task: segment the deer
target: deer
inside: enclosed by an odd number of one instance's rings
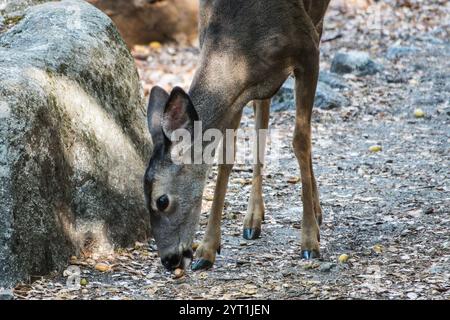
[[[244,106],[252,102],[255,115],[255,130],[268,129],[271,100],[289,76],[295,76],[295,101],[296,111],[294,136],[292,146],[300,168],[301,180],[303,215],[301,226],[301,246],[299,258],[308,260],[320,258],[320,226],[322,222],[322,211],[312,161],[311,120],[318,79],[320,54],[319,49],[325,16],[330,0],[200,0],[199,17],[199,35],[200,57],[197,69],[188,92],[177,86],[169,93],[157,85],[151,89],[147,111],[147,118],[153,149],[144,177],[144,190],[152,232],[162,264],[167,270],[183,269],[206,270],[213,266],[221,248],[221,223],[228,183],[234,163],[219,164],[213,199],[204,236],[194,255],[192,246],[199,223],[203,194],[211,165],[203,163],[175,163],[171,155],[174,144],[171,138],[175,131],[182,129],[192,133],[196,122],[201,121],[203,130],[214,129],[222,131],[239,128]],[[253,166],[252,186],[244,223],[243,237],[248,240],[254,240],[260,237],[265,213],[262,185],[262,162],[259,158]],[[257,141],[258,154],[264,153],[265,141]]]

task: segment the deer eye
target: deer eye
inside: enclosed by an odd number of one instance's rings
[[[160,212],[164,211],[168,208],[169,204],[169,197],[167,195],[163,195],[157,199],[156,204],[157,207]]]

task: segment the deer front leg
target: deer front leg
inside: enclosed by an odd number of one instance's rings
[[[216,253],[220,253],[221,239],[221,222],[224,203],[230,173],[231,173],[233,165],[220,165],[217,180],[211,211],[208,220],[208,222],[204,238],[196,251],[196,260],[192,266],[192,270],[208,269],[214,264],[216,257]]]
[[[204,238],[202,242],[197,249],[195,254],[196,258],[191,268],[195,271],[199,270],[208,269],[212,267],[215,261],[217,253],[220,253],[221,243],[221,223],[224,205],[225,197],[227,190],[230,175],[234,164],[219,164],[218,175],[215,189],[213,201]],[[238,129],[242,115],[241,111],[233,121],[233,128]],[[236,137],[234,137],[234,148],[233,152],[236,153]],[[228,144],[224,140],[224,149]]]
[[[319,193],[316,180],[315,177],[312,162],[312,158],[310,159],[310,163],[311,169],[310,167],[312,178],[313,192],[314,210],[317,222],[318,222],[319,226],[321,226],[323,221],[323,216],[320,201]]]
[[[320,238],[319,224],[321,219],[321,211],[318,196],[318,192],[312,168],[312,162],[311,151],[312,147],[311,140],[311,121],[312,111],[317,84],[319,65],[319,53],[314,50],[305,54],[300,68],[295,71],[296,81],[296,103],[297,107],[296,120],[293,145],[296,156],[298,160],[301,172],[303,208],[301,254],[304,259],[318,258],[320,254],[319,242]]]
[[[253,167],[253,173],[252,188],[249,200],[247,213],[244,220],[243,238],[251,240],[258,238],[261,232],[261,224],[264,219],[264,215],[265,211],[262,190],[262,177],[263,159],[265,154],[266,142],[266,135],[268,127],[270,111],[270,99],[254,101],[255,122],[256,140],[256,145],[254,149],[254,159],[255,163]]]

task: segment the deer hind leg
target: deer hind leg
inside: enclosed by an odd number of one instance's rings
[[[318,78],[319,62],[319,54],[317,50],[312,50],[304,54],[302,61],[299,67],[295,72],[296,80],[296,104],[297,108],[293,147],[300,167],[302,182],[303,215],[302,224],[302,257],[306,259],[318,258],[320,254],[319,244],[320,238],[319,226],[321,218],[321,212],[317,187],[312,167],[312,160],[311,151],[312,147],[311,138],[311,118]]]
[[[255,163],[253,167],[253,173],[252,188],[249,200],[247,213],[244,220],[243,238],[251,240],[258,238],[261,232],[261,224],[264,219],[264,215],[265,211],[262,190],[262,171],[266,145],[266,135],[268,127],[270,110],[270,99],[254,101],[255,120],[256,140],[256,145],[254,148],[254,157]]]
[[[217,252],[220,254],[221,242],[221,223],[225,197],[227,190],[229,178],[234,164],[227,164],[219,164],[218,175],[214,195],[213,201],[204,238],[196,251],[196,258],[191,267],[193,271],[208,269],[212,267],[215,261]],[[242,113],[240,112],[233,121],[233,128],[238,129],[241,120]],[[236,152],[236,137],[234,137],[234,152]],[[225,146],[228,144],[224,141],[223,145]]]

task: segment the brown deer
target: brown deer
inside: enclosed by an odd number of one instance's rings
[[[178,87],[169,94],[159,87],[152,88],[148,109],[148,123],[154,148],[144,179],[144,189],[150,216],[152,230],[163,265],[169,270],[188,267],[193,257],[192,244],[199,221],[202,197],[210,165],[206,164],[178,164],[171,160],[171,151],[174,146],[171,137],[176,130],[183,129],[193,133],[196,121],[201,121],[203,131],[213,128],[224,132],[228,129],[235,129],[239,126],[243,108],[249,101],[254,101],[256,130],[268,128],[270,100],[291,73],[296,77],[296,119],[293,146],[301,171],[303,210],[301,256],[306,259],[319,258],[319,226],[323,220],[317,187],[313,171],[311,152],[311,117],[319,70],[319,47],[325,13],[330,0],[200,0],[200,37],[201,57],[198,69],[188,94]],[[229,176],[232,170],[233,164],[223,164],[219,166],[214,198],[204,238],[196,252],[196,259],[192,266],[193,271],[212,267],[221,245],[221,235],[220,226]],[[244,239],[255,239],[259,237],[264,216],[264,205],[262,191],[262,163],[258,160],[253,169],[252,189],[244,224]],[[264,148],[264,141],[258,141],[259,148]]]

